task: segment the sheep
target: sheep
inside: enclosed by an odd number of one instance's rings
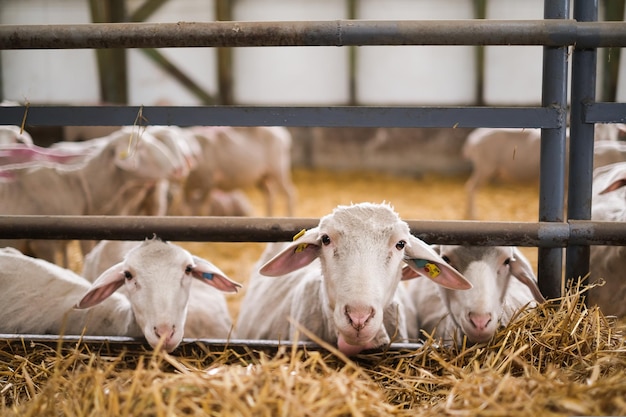
[[[184,195],[191,215],[207,215],[210,189],[217,188],[228,191],[238,188],[242,189],[254,185],[258,186],[266,196],[266,215],[271,216],[274,210],[275,187],[287,197],[287,216],[293,216],[295,200],[295,189],[290,176],[291,160],[290,152],[292,137],[285,127],[195,127],[189,128],[202,147],[202,156],[196,168],[192,170],[185,184]]]
[[[229,191],[225,191],[215,188],[210,191],[209,198],[209,207],[207,215],[216,216],[252,216],[253,210],[251,203],[243,192],[237,189]]]
[[[232,329],[232,321],[225,298],[219,290],[210,285],[206,285],[206,281],[192,280],[187,306],[187,312],[183,335],[187,338],[227,339]],[[102,240],[84,257],[82,276],[89,281],[93,282],[105,271],[113,265],[117,264],[123,260],[125,254],[142,243],[137,241],[114,241]],[[197,264],[204,264],[207,262],[194,257]],[[127,295],[127,288],[121,287],[120,292]],[[169,243],[169,247],[178,248],[173,243]],[[181,248],[176,251],[183,251]],[[162,259],[157,261],[161,263]]]
[[[470,288],[471,284],[452,268],[425,243],[410,234],[409,227],[388,204],[361,203],[348,206],[338,206],[329,214],[320,219],[318,226],[299,233],[291,243],[270,243],[258,262],[260,269],[251,276],[247,291],[242,302],[235,332],[239,338],[254,339],[295,339],[297,332],[297,323],[290,323],[289,318],[300,324],[322,340],[338,347],[339,351],[347,355],[354,355],[365,349],[377,348],[394,340],[403,342],[406,338],[406,322],[397,291],[402,275],[402,266],[405,261],[412,270],[429,277],[440,285],[458,289]]]
[[[33,141],[31,135],[20,127],[11,125],[2,125],[0,128],[0,145],[9,145],[16,144],[33,145]]]
[[[498,179],[504,182],[524,182],[538,184],[540,171],[541,129],[478,128],[469,134],[462,148],[463,157],[472,163],[472,172],[465,184],[465,190],[467,196],[465,218],[470,219],[476,219],[475,195],[478,190],[493,179]],[[624,130],[623,126],[596,124],[594,141],[602,141],[617,138],[617,133]],[[603,151],[606,147],[620,147],[617,144],[613,146],[607,145],[601,145],[596,148],[599,155],[594,158],[594,166],[598,167],[603,164],[611,161],[606,159],[614,156],[615,152]]]
[[[605,285],[589,289],[587,301],[590,306],[595,305],[599,306],[602,312],[607,315],[614,315],[620,317],[626,317],[626,280],[624,280],[624,271],[626,267],[626,246],[609,246],[595,245],[590,247],[590,276],[592,280],[601,279],[605,280]],[[601,221],[613,221],[622,222],[626,221],[626,162],[621,162],[595,169],[593,174],[592,205],[591,219]]]
[[[130,203],[124,196],[125,191],[134,187],[146,187],[175,172],[178,168],[169,151],[158,141],[145,133],[139,138],[133,137],[128,133],[118,130],[106,140],[106,144],[101,147],[81,164],[68,166],[39,166],[14,169],[10,171],[11,178],[0,182],[0,214],[27,215],[99,215],[122,214],[127,209]],[[29,254],[67,266],[67,259],[56,261],[64,242],[44,241],[6,241],[0,241],[1,246],[14,246]],[[64,249],[61,254],[66,257]]]
[[[472,284],[472,288],[462,292],[434,285],[428,280],[418,279],[407,282],[407,324],[410,339],[418,339],[422,330],[447,344],[454,342],[461,344],[463,334],[472,343],[481,343],[489,341],[499,327],[507,325],[512,317],[519,309],[545,301],[536,283],[536,278],[529,262],[516,247],[437,246],[433,246],[434,250]],[[405,273],[414,273],[405,268]]]
[[[4,249],[0,252],[0,284],[6,297],[0,317],[0,331],[7,333],[47,333],[82,334],[86,325],[85,334],[94,335],[121,335],[137,337],[143,335],[154,349],[161,344],[169,352],[175,349],[182,340],[191,282],[197,280],[226,292],[236,291],[241,286],[230,279],[210,262],[192,256],[181,248],[154,238],[148,239],[128,251],[123,261],[108,268],[92,283],[68,270],[46,261],[29,257],[12,248]],[[124,295],[115,293],[119,288],[124,288]],[[84,309],[95,310],[89,314]]]
[[[128,299],[120,294],[111,293],[109,297],[103,297],[99,303],[88,310],[78,310],[73,307],[90,289],[91,283],[72,271],[40,259],[30,257],[13,248],[0,248],[0,297],[2,304],[0,311],[0,333],[9,334],[62,334],[75,335],[85,334],[100,336],[118,336],[141,337],[142,333],[135,319]]]
[[[594,142],[594,169],[595,169],[618,162],[622,162],[626,161],[626,143],[620,141],[606,140],[602,140]]]

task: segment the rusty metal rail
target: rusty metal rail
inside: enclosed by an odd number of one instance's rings
[[[345,20],[319,21],[249,22],[216,22],[142,23],[112,23],[68,25],[0,25],[0,49],[64,49],[204,47],[297,46],[350,46],[373,45],[523,45],[556,46],[575,45],[580,48],[617,47],[626,44],[626,26],[621,22],[581,22],[563,19],[541,20],[447,20],[373,21]]]
[[[166,240],[209,242],[257,242],[288,241],[299,231],[317,226],[319,218],[268,218],[222,217],[86,216],[0,216],[0,238],[5,239],[79,239],[139,240],[156,235]],[[406,220],[414,234],[430,244],[509,245],[532,247],[564,247],[570,245],[626,245],[626,222],[602,222],[586,220],[572,220],[568,222],[511,222]]]

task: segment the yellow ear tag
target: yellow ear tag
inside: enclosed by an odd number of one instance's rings
[[[297,240],[298,239],[304,235],[306,231],[306,229],[303,229],[295,235],[293,237],[293,241]]]
[[[441,272],[439,268],[436,264],[432,263],[426,263],[425,267],[424,268],[431,278],[436,278]]]
[[[294,248],[294,253],[299,253],[303,251],[308,245],[309,244],[303,243],[298,245],[297,245],[295,249]],[[295,241],[305,234],[306,230],[307,229],[302,229],[301,231],[296,234],[293,238],[293,241]]]
[[[429,262],[423,259],[414,259],[413,261],[418,268],[423,268],[430,278],[433,279],[440,275],[441,271],[437,265],[431,262]]]

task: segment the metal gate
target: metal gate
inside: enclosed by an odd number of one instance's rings
[[[188,126],[194,125],[368,127],[509,127],[542,129],[539,220],[535,223],[502,223],[451,221],[407,221],[418,236],[430,243],[539,246],[538,276],[540,289],[548,299],[561,294],[563,251],[566,247],[566,277],[585,276],[589,268],[589,244],[626,245],[626,223],[590,221],[594,123],[626,122],[626,103],[597,103],[595,97],[597,47],[626,47],[626,22],[597,22],[598,0],[574,0],[573,20],[569,20],[570,0],[545,0],[543,20],[370,21],[348,20],[322,21],[178,23],[172,24],[128,23],[109,24],[0,26],[0,49],[65,49],[280,46],[449,45],[543,45],[543,82],[541,107],[362,107],[358,106],[312,107],[201,106],[195,107],[127,107],[25,106],[0,107],[0,124],[43,126],[74,125],[125,125],[141,114],[152,124]],[[87,216],[0,216],[0,237],[5,238],[70,239],[141,239],[154,233],[168,240],[201,241],[264,241],[289,240],[296,231],[316,225],[316,219],[290,218],[176,218]],[[567,217],[564,216],[567,99],[568,85],[571,93],[570,143]],[[568,83],[568,59],[572,59],[572,81]]]

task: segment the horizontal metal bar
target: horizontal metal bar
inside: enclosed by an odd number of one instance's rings
[[[131,106],[0,106],[0,125],[22,125],[23,120],[28,126],[62,126],[66,125],[85,126],[109,126],[132,125],[141,114],[142,124],[192,126],[196,125],[263,126],[387,127],[483,127],[554,128],[560,127],[562,116],[558,109],[543,107],[384,107],[362,106],[312,107],[261,107],[243,106],[151,107]]]
[[[254,218],[232,217],[197,217],[109,216],[0,216],[0,239],[70,239],[87,240],[98,239],[121,240],[141,240],[156,235],[166,240],[208,242],[256,242],[289,241],[298,231],[316,226],[319,220],[314,218]],[[500,222],[407,220],[413,234],[431,244],[514,245],[532,247],[564,247],[569,244],[582,245],[626,245],[626,222],[599,222],[580,220],[566,222]]]
[[[68,25],[0,25],[0,49],[68,49],[194,47],[304,46],[420,45],[538,45],[555,46],[576,45],[581,48],[626,46],[626,26],[621,22],[577,22],[573,20],[556,19],[552,20],[413,20],[391,21],[355,20],[260,22],[221,22],[135,23],[111,23]]]
[[[584,121],[587,123],[626,123],[626,103],[600,102],[590,103],[584,105],[583,112]]]
[[[127,353],[151,351],[152,349],[145,339],[119,336],[88,336],[21,334],[0,334],[0,340],[15,346],[30,346],[34,344],[47,345],[56,349],[61,345],[73,349],[79,344],[89,346],[94,350],[102,351],[103,349]],[[172,354],[187,356],[191,350],[201,347],[204,352],[222,352],[230,350],[243,354],[264,351],[276,351],[281,348],[293,348],[320,351],[326,350],[319,345],[310,341],[297,341],[237,339],[226,340],[218,339],[195,339],[185,338]],[[416,350],[423,347],[423,343],[393,343],[385,350],[394,351]]]

